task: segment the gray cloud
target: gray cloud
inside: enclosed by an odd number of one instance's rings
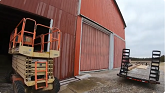
[[[159,50],[163,53],[161,54],[165,54],[164,48],[165,48],[164,43],[165,45],[165,41],[164,36],[165,35],[164,30],[164,8],[164,1],[162,0],[116,0],[122,13],[124,18],[127,25],[126,30],[125,28],[126,40],[126,47],[131,49],[131,56],[138,57],[151,57],[151,54],[152,50]]]

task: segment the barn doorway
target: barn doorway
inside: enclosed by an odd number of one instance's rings
[[[9,68],[10,69],[12,68],[11,66],[12,60],[11,62],[12,56],[13,55],[8,54],[8,52],[10,36],[11,33],[20,21],[24,18],[31,18],[35,20],[37,21],[35,22],[48,26],[50,26],[50,19],[40,16],[24,11],[10,7],[3,5],[0,4],[0,77],[1,75],[0,80],[1,80],[0,82],[4,82],[5,80],[4,81],[4,76],[7,72]],[[49,31],[49,29],[44,29],[40,28],[40,31],[37,33],[48,33]],[[31,29],[33,26],[33,24],[29,22],[28,24],[30,24],[24,29],[28,28],[26,29]]]

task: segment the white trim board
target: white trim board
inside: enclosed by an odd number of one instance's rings
[[[80,15],[81,5],[81,0],[79,0],[78,5],[78,15]]]
[[[114,32],[114,36],[115,36],[124,41],[125,41],[125,40],[116,34]]]
[[[109,35],[109,34],[112,32],[105,29],[99,25],[85,18],[82,18],[83,23],[84,23],[93,27]]]
[[[110,52],[109,57],[109,70],[113,69],[114,61],[114,34],[112,34],[114,33],[110,34],[110,47],[109,54]]]

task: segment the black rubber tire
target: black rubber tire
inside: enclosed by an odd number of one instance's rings
[[[14,81],[13,86],[13,93],[25,93],[25,89],[23,84],[22,81],[16,80],[18,81]]]
[[[160,73],[160,72],[159,70],[157,76],[156,81],[159,81]]]
[[[12,69],[8,71],[5,77],[7,83],[12,83],[12,74],[14,74],[14,70]]]
[[[30,87],[26,86],[24,87],[25,89],[25,93],[36,93],[34,92],[33,91],[33,87],[32,86]]]
[[[59,80],[55,77],[55,79],[53,83],[54,83],[53,86],[53,91],[54,93],[58,93],[60,89],[60,84]]]

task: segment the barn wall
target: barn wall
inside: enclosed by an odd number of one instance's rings
[[[122,51],[125,47],[125,41],[124,41],[116,36],[114,36],[114,68],[120,67],[121,66],[122,52]]]
[[[57,9],[57,13],[58,11],[59,13],[58,12],[55,19],[54,17],[54,26],[60,28],[61,32],[61,41],[60,52],[60,56],[59,58],[55,58],[54,61],[55,62],[54,67],[54,75],[62,79],[64,79],[74,76],[74,59],[75,43],[75,39],[76,23],[76,17],[70,14],[68,14],[65,12]]]
[[[80,13],[85,16],[98,23],[104,27],[112,31],[116,34],[123,38],[124,40],[125,38],[125,32],[124,30],[125,26],[122,18],[114,1],[115,0],[81,0],[81,9]]]
[[[68,13],[69,14],[75,15],[76,17],[77,13],[77,10],[78,0],[11,0],[13,1],[9,0],[1,0],[0,3],[1,4],[9,6],[20,9],[26,11],[30,12],[31,13],[37,14],[48,18],[52,18],[54,17],[56,8],[57,8]]]
[[[74,65],[75,39],[76,26],[77,14],[78,0],[1,0],[0,3],[1,4],[9,6],[15,8],[31,13],[35,14],[51,19],[53,19],[53,26],[58,27],[61,31],[61,46],[60,57],[54,59],[55,64],[54,65],[54,75],[60,79],[63,79],[68,78],[74,76]]]

